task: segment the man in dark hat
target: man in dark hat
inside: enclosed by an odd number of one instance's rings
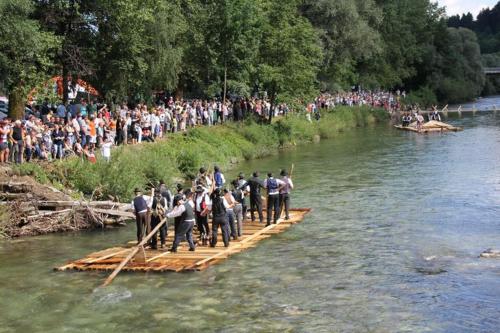
[[[254,212],[257,211],[258,213],[260,223],[263,223],[262,204],[262,200],[260,192],[261,188],[265,188],[264,182],[259,178],[259,174],[257,171],[253,173],[253,177],[248,180],[247,182],[250,189],[250,210],[252,223],[255,219]]]
[[[196,184],[198,185],[202,185],[203,187],[206,191],[211,191],[212,181],[210,177],[207,173],[207,170],[203,167],[202,166],[199,170],[199,173],[196,179]]]
[[[137,242],[140,243],[144,235],[144,230],[146,229],[147,217],[148,206],[146,201],[144,198],[140,189],[136,188],[134,191],[135,197],[132,202],[132,207],[133,205],[136,218],[137,234]]]
[[[161,196],[165,198],[167,202],[167,204],[166,208],[168,209],[172,209],[173,196],[171,192],[167,186],[166,186],[164,181],[160,179],[159,192],[161,195]]]
[[[174,208],[178,206],[180,202],[182,202],[184,199],[184,195],[182,194],[176,194],[173,199],[172,207]],[[178,228],[181,221],[181,217],[175,217],[174,220],[174,233],[177,233]]]
[[[161,195],[159,189],[155,194],[152,205],[151,218],[151,228],[154,229],[158,224],[162,222],[163,218],[165,218],[165,213],[168,206],[167,199]],[[164,249],[167,234],[168,230],[168,225],[166,221],[159,229],[160,237],[160,247]],[[151,249],[157,249],[157,232],[152,236],[151,243]]]
[[[175,234],[174,242],[170,251],[173,252],[177,252],[177,247],[185,236],[189,246],[189,251],[195,251],[195,247],[192,234],[193,227],[195,222],[194,203],[192,199],[193,195],[190,189],[184,191],[185,200],[179,200],[176,207],[169,213],[167,215],[168,218],[173,218],[180,217],[180,222]]]
[[[280,206],[280,212],[282,212],[284,206],[285,212],[285,220],[289,219],[290,194],[290,193],[294,186],[292,180],[289,176],[287,171],[283,169],[280,174],[281,178],[281,180],[285,185],[281,187],[280,192],[279,198]]]
[[[225,179],[223,174],[218,166],[214,166],[214,177],[215,187],[218,188],[222,188],[225,183]]]
[[[240,190],[242,194],[241,201],[237,199],[241,204],[242,206],[242,212],[243,222],[246,218],[247,208],[246,200],[246,197],[250,191],[250,188],[245,178],[244,172],[240,172],[238,176],[237,183],[237,190]]]
[[[273,223],[276,224],[280,214],[279,199],[279,192],[284,185],[285,185],[283,181],[279,179],[275,179],[270,171],[268,177],[264,182],[264,187],[266,187],[268,192],[267,199],[267,222],[266,226],[269,226],[271,223],[271,219],[273,211],[274,211],[273,219]]]

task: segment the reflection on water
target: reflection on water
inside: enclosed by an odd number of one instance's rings
[[[295,163],[294,180],[297,186],[292,204],[315,209],[304,222],[246,252],[240,254],[206,271],[190,274],[121,274],[109,289],[96,288],[106,276],[100,273],[61,273],[50,271],[53,267],[92,251],[115,245],[134,238],[133,226],[118,230],[38,237],[0,243],[0,332],[139,332],[196,332],[201,331],[234,332],[296,332],[496,332],[500,326],[500,261],[479,259],[478,254],[488,248],[500,248],[500,117],[491,115],[453,120],[454,124],[466,127],[464,132],[421,136],[393,130],[385,126],[342,134],[333,140],[287,152],[273,158],[248,163],[242,168],[247,175],[254,170],[277,170]]]

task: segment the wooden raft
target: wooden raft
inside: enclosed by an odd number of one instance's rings
[[[122,271],[143,272],[167,272],[200,271],[227,258],[232,255],[254,247],[262,240],[284,231],[294,224],[300,223],[311,209],[307,208],[296,208],[290,210],[290,220],[279,219],[278,223],[266,227],[265,223],[247,222],[243,224],[243,235],[237,240],[231,240],[230,245],[226,248],[223,243],[220,228],[218,232],[218,242],[215,248],[202,245],[199,241],[195,252],[189,251],[186,241],[181,243],[175,254],[168,251],[173,241],[173,230],[169,230],[169,235],[167,239],[167,248],[154,250],[147,248],[142,251],[124,267]],[[92,253],[81,259],[69,263],[55,269],[59,271],[73,270],[82,271],[113,271],[130,252],[136,242],[131,242],[125,247],[115,247]],[[194,232],[194,239],[199,235]]]

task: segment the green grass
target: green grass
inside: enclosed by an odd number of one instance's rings
[[[368,107],[356,108],[347,108],[339,107],[332,111],[323,113],[320,121],[307,122],[304,114],[291,115],[285,119],[279,119],[271,125],[261,125],[249,120],[242,124],[231,123],[216,127],[199,127],[184,134],[180,133],[169,136],[167,140],[132,146],[123,146],[113,149],[111,163],[106,163],[100,158],[96,164],[90,164],[78,158],[72,158],[45,165],[33,164],[24,164],[14,168],[21,175],[30,175],[40,182],[73,189],[79,191],[85,195],[96,194],[104,198],[111,194],[125,202],[132,197],[134,188],[143,188],[162,179],[169,183],[194,176],[201,165],[211,169],[215,164],[226,170],[239,161],[263,157],[276,153],[279,149],[291,145],[313,142],[316,135],[322,138],[332,138],[339,133],[353,128],[369,126],[377,122],[389,120],[385,110],[374,110]]]

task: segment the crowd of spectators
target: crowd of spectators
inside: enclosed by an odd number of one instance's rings
[[[59,103],[52,106],[47,100],[40,105],[32,105],[27,108],[24,120],[11,121],[7,118],[0,121],[0,163],[20,163],[36,160],[54,160],[76,155],[92,163],[96,163],[96,151],[100,151],[103,158],[109,161],[111,157],[111,149],[113,145],[137,144],[143,142],[153,142],[164,137],[168,134],[186,130],[196,126],[211,126],[230,121],[240,121],[252,115],[258,119],[268,119],[272,107],[268,100],[252,99],[236,99],[232,101],[208,100],[176,101],[171,97],[160,101],[153,107],[142,104],[131,105],[126,103],[115,106],[113,111],[107,105],[83,100],[79,103]],[[384,107],[388,110],[399,107],[400,93],[378,92],[351,92],[335,94],[322,94],[306,106],[306,117],[310,122],[312,115],[319,121],[321,109],[333,108],[338,105],[352,106],[371,105],[375,107]],[[291,111],[286,104],[279,104],[273,111],[275,116],[286,115]]]

